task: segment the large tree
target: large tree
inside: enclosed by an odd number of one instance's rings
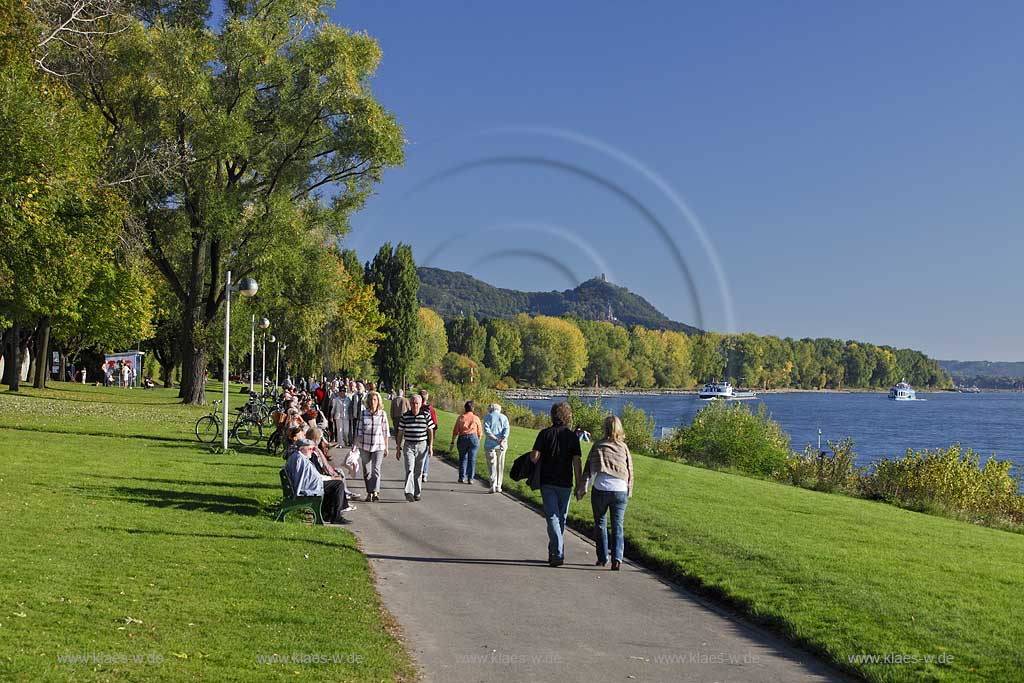
[[[108,39],[81,49],[54,49],[47,57],[47,68],[64,76],[80,96],[91,101],[105,118],[112,177],[124,182],[131,204],[137,238],[179,302],[181,311],[182,397],[188,403],[204,402],[204,374],[225,297],[225,273],[231,271],[235,282],[247,276],[260,277],[278,253],[315,225],[338,237],[346,231],[348,215],[362,204],[386,167],[403,162],[402,135],[398,122],[373,99],[368,83],[382,56],[378,44],[366,34],[351,32],[328,22],[322,0],[231,0],[217,28],[208,23],[209,1],[141,2],[133,14],[107,17]]]
[[[419,307],[417,297],[419,282],[411,247],[401,243],[394,249],[390,243],[384,243],[374,259],[366,268],[365,277],[367,283],[373,287],[385,320],[382,339],[377,348],[375,360],[380,379],[389,387],[404,387],[416,361],[420,346],[419,337],[420,328]]]

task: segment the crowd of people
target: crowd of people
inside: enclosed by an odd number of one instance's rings
[[[391,396],[391,411],[385,411],[383,398],[372,382],[349,379],[291,381],[288,377],[283,383],[282,408],[273,415],[285,441],[286,471],[296,496],[323,496],[324,520],[331,524],[348,524],[345,514],[355,510],[352,500],[380,501],[382,464],[389,454],[389,436],[395,436],[394,457],[404,463],[404,495],[407,502],[421,501],[438,430],[437,415],[426,390],[407,395],[400,389]],[[548,563],[555,568],[563,564],[565,526],[571,497],[581,500],[590,492],[595,531],[596,565],[619,570],[624,554],[624,516],[634,485],[633,462],[619,418],[611,414],[604,419],[602,437],[593,443],[585,463],[582,458],[581,441],[591,441],[591,434],[574,427],[570,405],[560,401],[551,407],[551,426],[539,432],[528,455],[532,468],[529,485],[540,491],[548,539]],[[501,493],[511,426],[498,403],[490,404],[482,421],[472,400],[466,402],[453,427],[449,449],[459,453],[459,484],[473,484],[477,457],[481,444],[485,450],[489,472],[489,493]],[[361,473],[365,494],[354,492],[347,483]]]

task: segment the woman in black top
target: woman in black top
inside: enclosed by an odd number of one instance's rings
[[[574,476],[577,482],[582,480],[581,453],[579,440],[571,429],[572,413],[569,404],[561,401],[551,407],[552,426],[538,433],[531,454],[531,460],[540,467],[539,480],[549,540],[548,553],[549,566],[559,567],[564,561],[564,537],[565,523],[573,487]]]

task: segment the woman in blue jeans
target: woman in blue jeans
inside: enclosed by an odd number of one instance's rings
[[[626,508],[633,491],[633,464],[630,452],[626,445],[623,428],[618,417],[611,415],[605,418],[603,426],[603,437],[593,445],[584,469],[586,478],[577,487],[576,495],[578,499],[585,495],[588,484],[592,484],[591,500],[595,526],[595,537],[598,566],[607,566],[611,548],[611,569],[617,572],[620,568],[624,549],[624,536],[623,525]],[[610,546],[608,516],[611,517]]]

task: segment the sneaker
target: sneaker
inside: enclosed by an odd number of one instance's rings
[[[379,502],[380,500],[379,492],[373,492],[372,497],[373,501],[375,502]]]
[[[421,482],[426,482],[427,480],[427,474],[423,474],[422,476],[421,474]]]
[[[464,479],[460,478],[458,481],[459,484],[465,483]]]
[[[350,500],[354,500],[359,501],[363,500],[363,496],[362,495],[355,492],[350,491],[347,495]]]
[[[420,501],[421,499],[421,495],[415,495],[413,499],[415,501]]]
[[[500,487],[497,488],[497,493],[503,493],[503,489]]]
[[[548,561],[549,562],[549,566],[554,567],[558,567],[564,565],[564,558],[557,557],[551,556]]]
[[[347,512],[352,512],[356,510],[357,508],[350,504],[341,510],[342,513]]]
[[[405,497],[408,502],[413,502],[414,498],[413,494],[407,493],[406,492]]]
[[[598,560],[595,562],[595,566],[599,566],[602,567],[607,566],[607,561],[604,561]]]
[[[617,560],[612,560],[611,563],[611,570],[614,571],[620,571],[621,562]]]

